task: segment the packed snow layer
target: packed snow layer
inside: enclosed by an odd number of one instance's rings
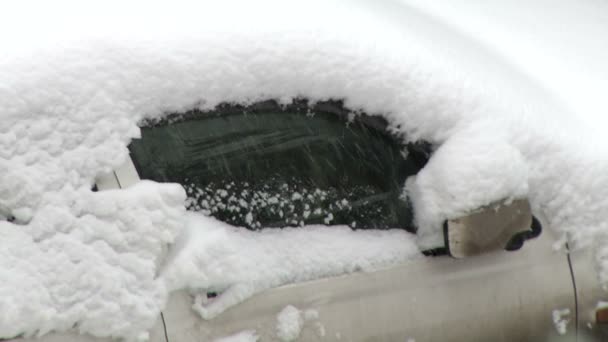
[[[0,336],[29,335],[76,327],[84,333],[144,340],[170,290],[185,286],[231,291],[217,298],[220,304],[196,305],[211,315],[265,287],[401,261],[412,251],[406,233],[351,233],[344,228],[332,229],[312,227],[303,231],[292,230],[236,233],[232,228],[199,217],[200,230],[193,234],[192,216],[184,213],[185,194],[180,186],[150,183],[105,193],[91,193],[95,177],[120,165],[126,159],[128,141],[139,136],[138,121],[194,108],[209,109],[222,102],[248,103],[259,100],[304,97],[312,100],[343,99],[348,108],[386,116],[393,130],[409,140],[425,139],[436,146],[435,156],[417,176],[408,181],[406,192],[415,207],[422,248],[441,243],[441,222],[500,199],[529,197],[536,217],[579,249],[596,240],[599,266],[607,265],[608,148],[604,136],[580,123],[556,95],[519,71],[495,52],[440,21],[413,8],[391,1],[239,3],[228,1],[223,5],[200,3],[115,3],[93,8],[75,1],[38,4],[35,13],[27,2],[0,12],[0,162],[0,218],[0,274]],[[272,240],[289,241],[302,256],[283,248],[283,258],[263,250]],[[248,257],[244,246],[258,256],[262,275],[240,267],[256,260]],[[307,239],[320,242],[318,252],[296,242]],[[372,234],[374,250],[357,238]],[[171,258],[165,259],[166,249],[179,235],[180,243],[171,247]],[[261,261],[278,265],[276,274]],[[608,282],[608,270],[600,271],[601,280]],[[400,251],[393,242],[396,236],[403,242]],[[363,254],[349,244],[357,243]],[[219,239],[225,246],[210,243]]]
[[[162,273],[169,290],[188,288],[204,290],[197,297],[194,308],[203,318],[209,319],[215,317],[226,309],[263,290],[281,285],[360,271],[370,271],[383,268],[421,256],[411,234],[403,230],[368,230],[354,231],[345,226],[307,226],[300,228],[267,229],[260,231],[252,231],[234,227],[202,214],[189,212],[184,230],[180,236],[173,251],[168,257]],[[220,293],[217,297],[207,299],[206,292]]]

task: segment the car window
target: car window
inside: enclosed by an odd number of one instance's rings
[[[129,147],[133,161],[141,178],[164,182],[176,182],[183,185],[188,195],[187,207],[231,224],[248,228],[299,226],[311,224],[348,225],[354,228],[401,228],[414,231],[411,207],[401,195],[406,178],[418,172],[428,160],[431,145],[424,143],[404,144],[400,138],[389,133],[386,121],[380,117],[349,111],[338,101],[323,102],[312,105],[301,99],[288,105],[281,105],[274,101],[267,101],[245,106],[225,104],[211,111],[193,111],[173,114],[160,121],[147,121],[142,124],[142,137],[133,141]]]

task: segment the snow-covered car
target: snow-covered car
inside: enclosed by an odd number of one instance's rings
[[[580,262],[574,267],[569,257],[556,258],[546,235],[522,247],[523,241],[540,235],[540,225],[531,215],[527,200],[483,208],[468,216],[445,222],[444,243],[424,252],[427,256],[382,270],[302,283],[266,290],[239,304],[229,303],[226,307],[220,289],[209,288],[197,295],[202,299],[192,311],[190,293],[179,291],[173,294],[151,338],[158,341],[214,340],[229,335],[252,341],[255,335],[263,340],[372,340],[376,341],[411,340],[571,340],[580,326],[582,337],[601,337],[601,330],[588,328],[586,324],[595,324],[591,302],[579,301],[595,291],[593,273]],[[402,188],[408,176],[415,175],[432,155],[432,146],[422,143],[403,146],[387,129],[387,124],[381,117],[347,111],[336,101],[310,104],[300,100],[288,105],[267,101],[247,106],[224,105],[207,112],[195,111],[167,116],[165,120],[142,123],[142,137],[130,143],[130,161],[113,172],[97,179],[97,191],[125,188],[143,179],[181,183],[187,191],[189,209],[244,229],[254,230],[271,227],[308,227],[317,224],[375,230],[399,227],[414,232],[410,205],[403,199]],[[278,256],[305,260],[305,253],[318,253],[313,243],[307,252],[297,250]],[[218,302],[224,314],[203,312],[216,317],[204,322],[196,311],[213,309]],[[242,257],[254,259],[259,256],[244,243]],[[87,340],[83,337],[58,335],[55,340]],[[230,254],[217,253],[214,258],[231,258]],[[472,321],[484,327],[471,328]],[[434,318],[424,321],[419,315]],[[252,244],[265,242],[252,240]]]
[[[15,341],[252,341],[540,341],[605,340],[608,315],[601,286],[608,287],[608,179],[605,174],[608,147],[603,130],[605,106],[602,91],[608,84],[605,4],[566,0],[559,6],[540,0],[524,5],[491,0],[482,4],[465,0],[443,4],[433,1],[375,1],[289,2],[284,1],[118,4],[85,9],[81,3],[20,5],[0,13],[0,41],[5,51],[0,60],[0,339]]]
[[[426,256],[399,266],[364,274],[356,274],[270,289],[232,308],[218,317],[212,312],[209,321],[203,321],[190,309],[190,295],[183,292],[175,294],[163,316],[163,331],[170,341],[210,340],[232,334],[247,337],[251,326],[262,340],[353,340],[394,341],[403,339],[469,341],[503,340],[568,341],[579,335],[584,340],[600,340],[607,337],[596,322],[595,296],[600,292],[587,259],[573,265],[570,256],[556,259],[547,234],[520,251],[525,241],[538,237],[542,230],[525,199],[480,208],[469,215],[444,222],[443,243],[421,252]],[[383,117],[351,112],[335,101],[310,104],[301,100],[283,106],[272,100],[245,106],[226,104],[207,112],[195,111],[167,116],[165,120],[143,123],[142,137],[130,144],[131,161],[97,181],[101,190],[130,186],[142,178],[162,182],[178,182],[187,189],[189,209],[241,228],[254,230],[271,227],[302,227],[317,224],[365,229],[401,228],[415,233],[412,211],[402,193],[406,179],[420,171],[432,155],[432,146],[426,143],[403,145],[389,132]],[[224,304],[220,293],[208,288],[199,304],[206,310]],[[317,253],[314,243],[307,253]],[[421,320],[419,314],[434,320]],[[471,328],[471,322],[484,327]],[[218,253],[219,258],[231,257]]]

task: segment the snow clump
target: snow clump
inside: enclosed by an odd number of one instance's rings
[[[276,328],[277,332],[277,336],[281,341],[286,342],[295,341],[299,336],[302,328],[304,324],[304,319],[301,311],[292,305],[287,305],[277,316],[277,324]]]
[[[570,309],[566,308],[564,309],[557,309],[552,311],[552,317],[554,325],[559,335],[565,335],[567,332],[567,326],[570,321],[569,317],[570,313]]]

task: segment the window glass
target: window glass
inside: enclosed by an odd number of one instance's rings
[[[164,182],[177,182],[183,185],[188,195],[188,209],[199,211],[228,223],[249,228],[297,226],[311,224],[348,225],[354,228],[403,228],[413,231],[411,210],[407,201],[401,198],[403,185],[407,177],[418,172],[428,158],[429,144],[403,144],[386,130],[387,124],[381,117],[353,113],[343,108],[340,102],[323,102],[311,106],[305,101],[298,101],[283,107],[272,100],[248,106],[223,105],[210,112],[194,111],[172,115],[161,121],[143,123],[142,138],[133,141],[130,146],[131,155],[141,178]]]

